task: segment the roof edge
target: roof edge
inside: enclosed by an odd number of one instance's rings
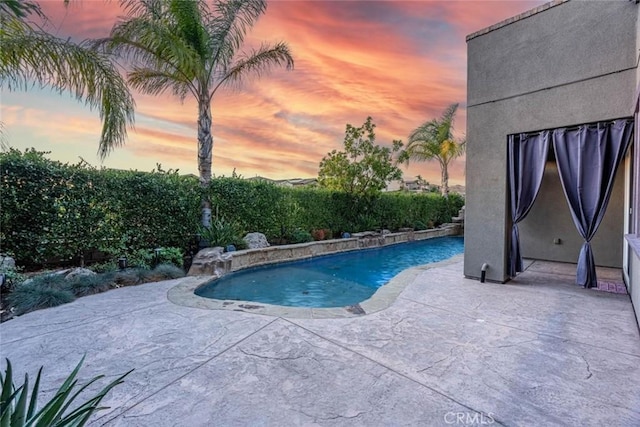
[[[466,36],[466,42],[471,41],[470,40],[488,33],[506,26],[539,13],[567,2],[571,0],[553,0],[549,2],[527,11],[515,16],[499,22],[490,26],[475,32]]]

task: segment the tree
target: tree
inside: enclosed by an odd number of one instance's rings
[[[369,116],[362,127],[357,128],[347,123],[344,142],[344,151],[333,150],[322,159],[319,166],[319,185],[328,189],[341,191],[355,195],[369,195],[378,193],[385,188],[389,181],[402,179],[402,171],[397,167],[397,163],[393,158],[393,154],[399,152],[403,144],[398,140],[394,140],[391,148],[380,146],[375,144],[374,124]]]
[[[280,42],[274,45],[262,44],[259,48],[248,53],[238,54],[248,30],[266,10],[266,0],[214,0],[210,6],[205,0],[120,0],[127,14],[126,18],[116,23],[112,30],[109,38],[98,41],[97,45],[105,47],[108,52],[126,58],[132,66],[127,76],[130,86],[146,94],[157,95],[170,91],[182,101],[190,94],[198,102],[198,167],[201,186],[207,187],[211,179],[213,140],[211,131],[212,125],[211,102],[218,89],[227,84],[238,83],[251,74],[259,76],[273,66],[283,66],[292,70],[294,62],[287,44]]]
[[[448,167],[451,161],[464,153],[465,147],[465,140],[456,140],[453,136],[453,123],[458,104],[452,104],[445,111],[441,118],[429,120],[417,128],[410,134],[406,148],[400,155],[401,161],[408,164],[410,160],[427,161],[436,159],[439,162],[441,170],[441,191],[443,196],[447,197],[449,193],[448,178],[449,180]]]
[[[92,108],[98,108],[102,122],[102,129],[99,144],[99,154],[102,159],[114,148],[123,145],[126,139],[128,125],[132,125],[134,120],[134,101],[123,78],[108,57],[90,49],[88,40],[78,44],[52,36],[26,20],[32,16],[46,19],[38,4],[32,1],[10,0],[0,0],[0,87],[10,90],[27,90],[34,83],[44,87],[52,87],[62,93],[69,92]]]

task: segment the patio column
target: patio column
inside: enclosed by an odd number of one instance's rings
[[[631,141],[633,122],[629,120],[617,120],[613,122],[603,122],[592,125],[583,125],[571,130],[564,128],[553,130],[553,142],[560,179],[576,228],[585,241],[582,246],[578,260],[576,283],[586,288],[597,287],[597,280],[594,260],[590,242],[597,230],[604,216],[610,198],[616,172]]]

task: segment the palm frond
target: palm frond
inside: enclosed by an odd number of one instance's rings
[[[207,32],[211,42],[209,48],[213,49],[212,63],[216,64],[220,64],[222,69],[226,69],[230,64],[236,52],[242,45],[247,32],[261,15],[266,11],[267,4],[265,0],[222,0],[217,2],[215,9],[217,13],[215,17],[211,16],[206,25]]]
[[[45,18],[45,16],[41,10],[40,6],[36,2],[25,0],[0,0],[0,17],[4,18],[24,20],[30,15],[35,14],[41,18]]]
[[[213,90],[212,95],[222,84],[229,83],[238,83],[249,76],[250,74],[258,77],[263,73],[275,66],[284,66],[288,71],[294,68],[294,60],[288,47],[285,43],[281,42],[272,47],[264,44],[257,50],[243,56],[230,68]]]
[[[126,59],[134,68],[141,68],[154,69],[166,77],[173,76],[172,80],[167,78],[167,86],[182,85],[187,85],[189,91],[197,97],[198,91],[194,81],[202,79],[203,69],[203,62],[199,55],[183,38],[179,37],[173,27],[168,27],[162,20],[150,19],[146,17],[136,17],[117,23],[113,28],[109,38],[99,39],[94,42],[94,49],[102,49],[107,53]],[[163,92],[155,89],[150,93],[155,94]],[[129,80],[133,84],[130,73]],[[182,88],[178,93],[183,93]]]
[[[183,80],[181,75],[176,73],[170,74],[152,69],[148,68],[139,68],[137,67],[128,73],[128,80],[130,85],[134,88],[150,95],[159,95],[171,90],[172,93],[180,98],[183,102],[191,88],[191,82]]]
[[[172,17],[175,21],[176,34],[178,38],[184,41],[203,59],[207,57],[207,37],[202,24],[202,16],[199,8],[199,4],[206,4],[195,0],[171,0],[169,4],[169,9]]]
[[[25,28],[17,24],[5,26],[0,33],[0,87],[5,87],[9,90],[27,90],[33,82],[43,87],[52,87],[60,92],[68,92],[91,107],[98,109],[103,123],[99,146],[99,154],[103,158],[113,149],[124,144],[128,126],[134,123],[134,101],[124,81],[113,64],[109,61],[107,57],[89,49],[85,44],[77,44],[57,38],[46,33]]]

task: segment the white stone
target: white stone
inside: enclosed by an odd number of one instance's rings
[[[242,239],[246,242],[249,249],[264,248],[269,247],[270,245],[267,240],[264,234],[257,232],[249,233]]]
[[[72,271],[65,275],[65,280],[72,280],[81,277],[94,276],[97,274],[96,273],[88,269],[84,268],[77,268],[72,270]]]
[[[9,256],[0,256],[0,268],[11,270],[15,269],[16,266],[14,258],[13,258]]]

